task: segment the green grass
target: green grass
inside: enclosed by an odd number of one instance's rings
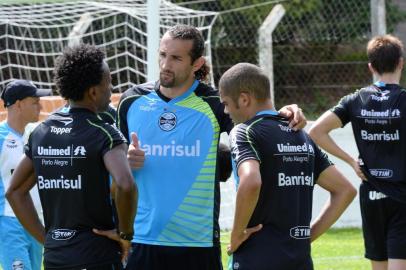
[[[361,229],[357,228],[346,228],[344,229],[331,229],[318,239],[312,244],[312,256],[314,264],[314,269],[317,270],[365,270],[370,269],[370,262],[363,257],[364,249]],[[224,269],[226,269],[228,258],[226,251],[226,247],[229,240],[229,232],[223,232],[221,237],[222,247],[222,258]]]

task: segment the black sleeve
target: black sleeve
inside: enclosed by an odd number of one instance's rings
[[[333,164],[329,159],[326,153],[320,149],[317,145],[313,143],[314,152],[315,156],[314,162],[314,178],[316,181],[317,183],[317,178],[318,180],[320,174],[326,169]]]
[[[203,83],[200,83],[195,91],[196,95],[204,99],[208,103],[215,115],[220,127],[220,133],[225,132],[230,133],[233,127],[233,123],[229,115],[224,112],[224,105],[220,101],[219,92],[215,89]]]
[[[127,113],[128,111],[133,99],[131,98],[132,96],[128,94],[129,89],[121,96],[116,115],[116,124],[118,128],[128,141],[130,141],[129,134],[128,134]]]
[[[336,106],[331,109],[331,111],[337,115],[341,121],[342,123],[342,127],[344,127],[350,120],[351,111],[350,108],[352,102],[356,99],[357,95],[358,92],[357,92],[343,97]]]
[[[237,170],[240,164],[244,161],[252,159],[260,161],[260,157],[258,155],[257,146],[256,146],[252,130],[248,128],[247,124],[240,124],[232,129],[230,136],[231,153],[232,157],[235,162]]]
[[[104,136],[102,148],[102,156],[116,146],[125,143],[127,143],[127,141],[123,135],[114,125],[110,125],[106,123],[105,123],[103,127],[103,134]]]

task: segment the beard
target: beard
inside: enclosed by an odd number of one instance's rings
[[[170,72],[161,72],[160,75],[160,84],[164,87],[170,88],[175,86],[175,77],[174,73]]]

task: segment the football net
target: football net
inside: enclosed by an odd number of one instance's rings
[[[144,83],[147,79],[147,52],[148,48],[147,29],[147,5],[146,0],[107,0],[103,1],[78,1],[59,3],[49,3],[29,5],[0,5],[0,90],[4,89],[5,85],[14,79],[30,79],[40,88],[57,90],[52,80],[55,61],[66,46],[73,45],[81,42],[93,44],[104,49],[111,72],[115,92],[123,92],[135,84]],[[160,36],[168,29],[175,24],[186,24],[195,26],[201,30],[204,36],[206,44],[205,56],[210,65],[211,59],[211,31],[218,14],[214,12],[194,10],[179,6],[164,0],[161,0],[160,14]],[[233,181],[221,184],[222,196],[220,222],[222,229],[228,229],[232,226],[235,193]]]
[[[105,50],[113,78],[114,92],[123,92],[134,84],[145,83],[147,76],[147,52],[148,48],[147,29],[147,5],[146,0],[108,0],[104,1],[85,1],[58,3],[49,3],[29,5],[0,5],[0,89],[13,79],[22,78],[32,80],[39,88],[55,89],[52,79],[52,74],[56,57],[60,55],[65,47],[81,42],[93,44]],[[170,27],[176,24],[185,24],[197,26],[202,32],[205,38],[207,48],[206,58],[210,62],[211,58],[210,37],[212,26],[217,16],[217,12],[198,11],[178,6],[167,1],[162,0],[160,8],[160,31],[161,35]],[[157,63],[158,59],[154,59],[152,63]]]

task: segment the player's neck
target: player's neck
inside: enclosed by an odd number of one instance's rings
[[[86,100],[79,101],[75,101],[69,100],[70,107],[73,108],[82,108],[87,109],[95,113],[97,113],[97,109],[94,105],[89,102],[84,101]]]
[[[377,75],[376,77],[377,81],[382,82],[386,84],[399,84],[401,76],[401,74],[400,72],[397,72],[393,73],[385,73],[381,75]]]
[[[250,119],[256,116],[258,112],[270,110],[275,110],[273,106],[271,101],[269,101],[262,103],[258,103],[249,110]]]
[[[182,84],[178,86],[169,88],[161,85],[160,88],[161,93],[166,97],[170,99],[172,99],[182,95],[183,94],[188,91],[193,84],[195,80],[193,77],[187,80]]]
[[[9,127],[16,131],[21,135],[25,134],[24,133],[25,127],[28,123],[27,123],[20,118],[22,117],[20,117],[14,113],[10,113],[9,111],[7,118],[7,123]]]

